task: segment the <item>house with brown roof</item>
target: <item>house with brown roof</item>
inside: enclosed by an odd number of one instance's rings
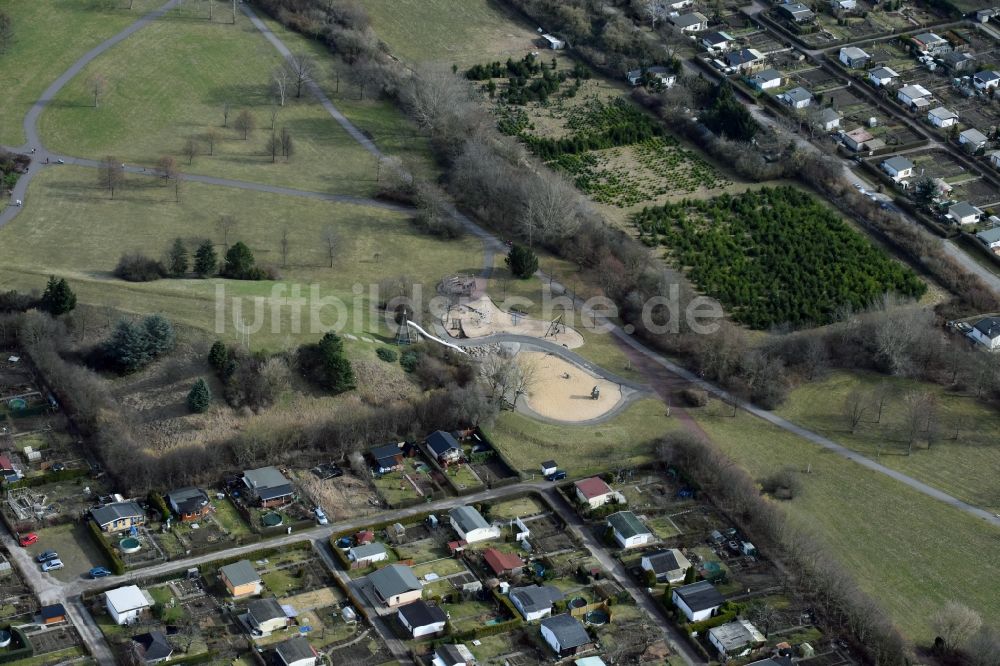
[[[516,575],[520,574],[523,568],[524,564],[520,558],[516,554],[506,553],[494,548],[489,548],[484,551],[483,556],[484,561],[487,566],[496,576],[509,575]]]

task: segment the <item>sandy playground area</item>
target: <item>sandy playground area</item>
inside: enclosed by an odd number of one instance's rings
[[[582,335],[571,327],[559,325],[557,332],[551,332],[551,322],[530,318],[500,309],[489,297],[484,295],[467,303],[453,306],[442,323],[451,337],[480,338],[502,332],[528,336],[547,340],[571,349],[577,348],[585,344]]]
[[[554,355],[544,352],[520,352],[516,357],[519,363],[533,368],[535,381],[526,398],[526,404],[535,413],[551,419],[568,422],[578,422],[600,417],[612,410],[623,398],[620,384],[596,377],[583,369]],[[596,400],[591,397],[591,391],[595,386],[599,388],[600,396]]]

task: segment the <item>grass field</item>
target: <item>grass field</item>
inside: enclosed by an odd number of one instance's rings
[[[290,247],[282,284],[298,284],[307,299],[314,284],[319,298],[336,296],[344,301],[345,331],[361,335],[384,333],[383,321],[368,306],[367,291],[382,278],[405,274],[424,285],[425,294],[431,294],[441,276],[477,264],[482,250],[473,239],[445,242],[415,233],[404,216],[379,209],[187,183],[179,204],[174,202],[171,189],[137,176],[114,201],[96,187],[94,170],[67,166],[45,172],[34,181],[23,212],[0,232],[0,282],[13,289],[41,289],[49,272],[67,277],[81,301],[134,313],[160,312],[177,322],[205,330],[216,329],[216,289],[224,284],[226,297],[270,297],[274,283],[187,279],[128,284],[109,275],[123,252],[142,251],[158,259],[176,236],[194,243],[208,237],[221,247],[222,236],[215,225],[222,213],[233,215],[239,221],[228,242],[246,241],[262,265],[280,263],[280,233],[288,228]],[[279,348],[320,335],[310,331],[311,319],[331,325],[339,318],[337,310],[325,306],[312,317],[312,306],[303,306],[300,330],[293,329],[291,307],[281,307],[276,329],[269,319],[253,337],[253,348]],[[333,225],[339,237],[334,265],[331,269],[320,236],[325,225]],[[223,312],[226,334],[231,336],[234,310],[231,299]],[[245,322],[255,319],[255,304],[248,302],[242,309]],[[356,297],[352,289],[355,283],[363,287]]]
[[[87,51],[133,22],[144,13],[163,3],[156,0],[136,0],[130,13],[122,2],[119,9],[105,9],[92,0],[5,0],[2,9],[12,17],[15,41],[0,57],[0,132],[0,144],[19,146],[26,140],[21,126],[23,117],[48,85]]]
[[[995,410],[972,397],[950,393],[936,385],[866,373],[837,372],[820,381],[808,383],[794,390],[785,404],[777,411],[783,416],[872,458],[877,458],[877,446],[881,446],[880,462],[973,504],[985,507],[994,512],[1000,512],[1000,449],[995,434],[1000,431],[1000,419]],[[907,437],[905,433],[903,397],[908,391],[929,391],[937,397],[941,437],[929,450],[921,441],[907,457]],[[876,423],[877,408],[871,407],[854,434],[850,433],[849,422],[841,411],[848,394],[855,389],[872,390],[882,381],[887,382],[894,394],[886,404],[880,423]]]
[[[917,492],[897,482],[823,450],[795,436],[743,413],[734,418],[702,412],[694,414],[711,439],[756,479],[785,466],[811,470],[811,474],[802,476],[803,492],[783,507],[827,544],[829,551],[886,610],[909,638],[926,643],[933,641],[928,619],[946,600],[957,599],[979,611],[988,623],[994,623],[1000,610],[1000,598],[995,593],[1000,564],[992,555],[1000,538],[1000,532],[978,520]]]
[[[59,93],[39,122],[48,148],[62,153],[99,159],[110,153],[126,163],[154,166],[162,155],[174,155],[181,171],[315,190],[366,195],[376,190],[377,160],[352,139],[317,101],[304,90],[302,98],[297,100],[292,89],[284,107],[279,107],[275,129],[288,128],[295,142],[294,156],[286,162],[279,156],[275,163],[265,145],[270,136],[272,101],[271,74],[283,59],[242,13],[236,25],[202,20],[186,20],[170,15],[142,29],[95,60]],[[104,75],[109,87],[95,109],[87,81],[94,74]],[[237,114],[248,109],[258,125],[246,140],[234,127]],[[191,164],[182,152],[189,139],[197,142],[200,151]],[[211,129],[220,133],[222,141],[210,149],[206,136]],[[223,106],[231,104],[228,127],[224,127]]]
[[[373,28],[380,38],[389,45],[390,52],[409,63],[434,62],[467,66],[483,61],[512,56],[516,59],[531,51],[540,48],[533,42],[539,37],[493,0],[361,0],[361,4],[371,17]]]
[[[573,478],[612,469],[619,465],[629,465],[649,461],[653,453],[652,442],[677,426],[677,422],[666,418],[664,405],[657,399],[644,399],[633,404],[611,421],[595,426],[579,426],[544,424],[515,412],[503,412],[489,433],[490,439],[508,458],[517,470],[530,474],[539,474],[539,465],[544,460],[555,459],[560,468]]]

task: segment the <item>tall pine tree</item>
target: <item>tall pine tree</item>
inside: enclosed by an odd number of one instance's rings
[[[47,285],[40,302],[42,308],[55,316],[61,315],[74,309],[76,305],[77,300],[75,295],[64,278],[56,279],[54,276],[50,276]]]

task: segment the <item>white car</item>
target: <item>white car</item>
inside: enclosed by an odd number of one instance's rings
[[[315,507],[314,512],[317,522],[321,525],[327,525],[329,521],[325,513],[321,507]]]
[[[64,568],[64,565],[60,559],[56,559],[45,562],[41,566],[41,570],[44,572],[48,572]]]

